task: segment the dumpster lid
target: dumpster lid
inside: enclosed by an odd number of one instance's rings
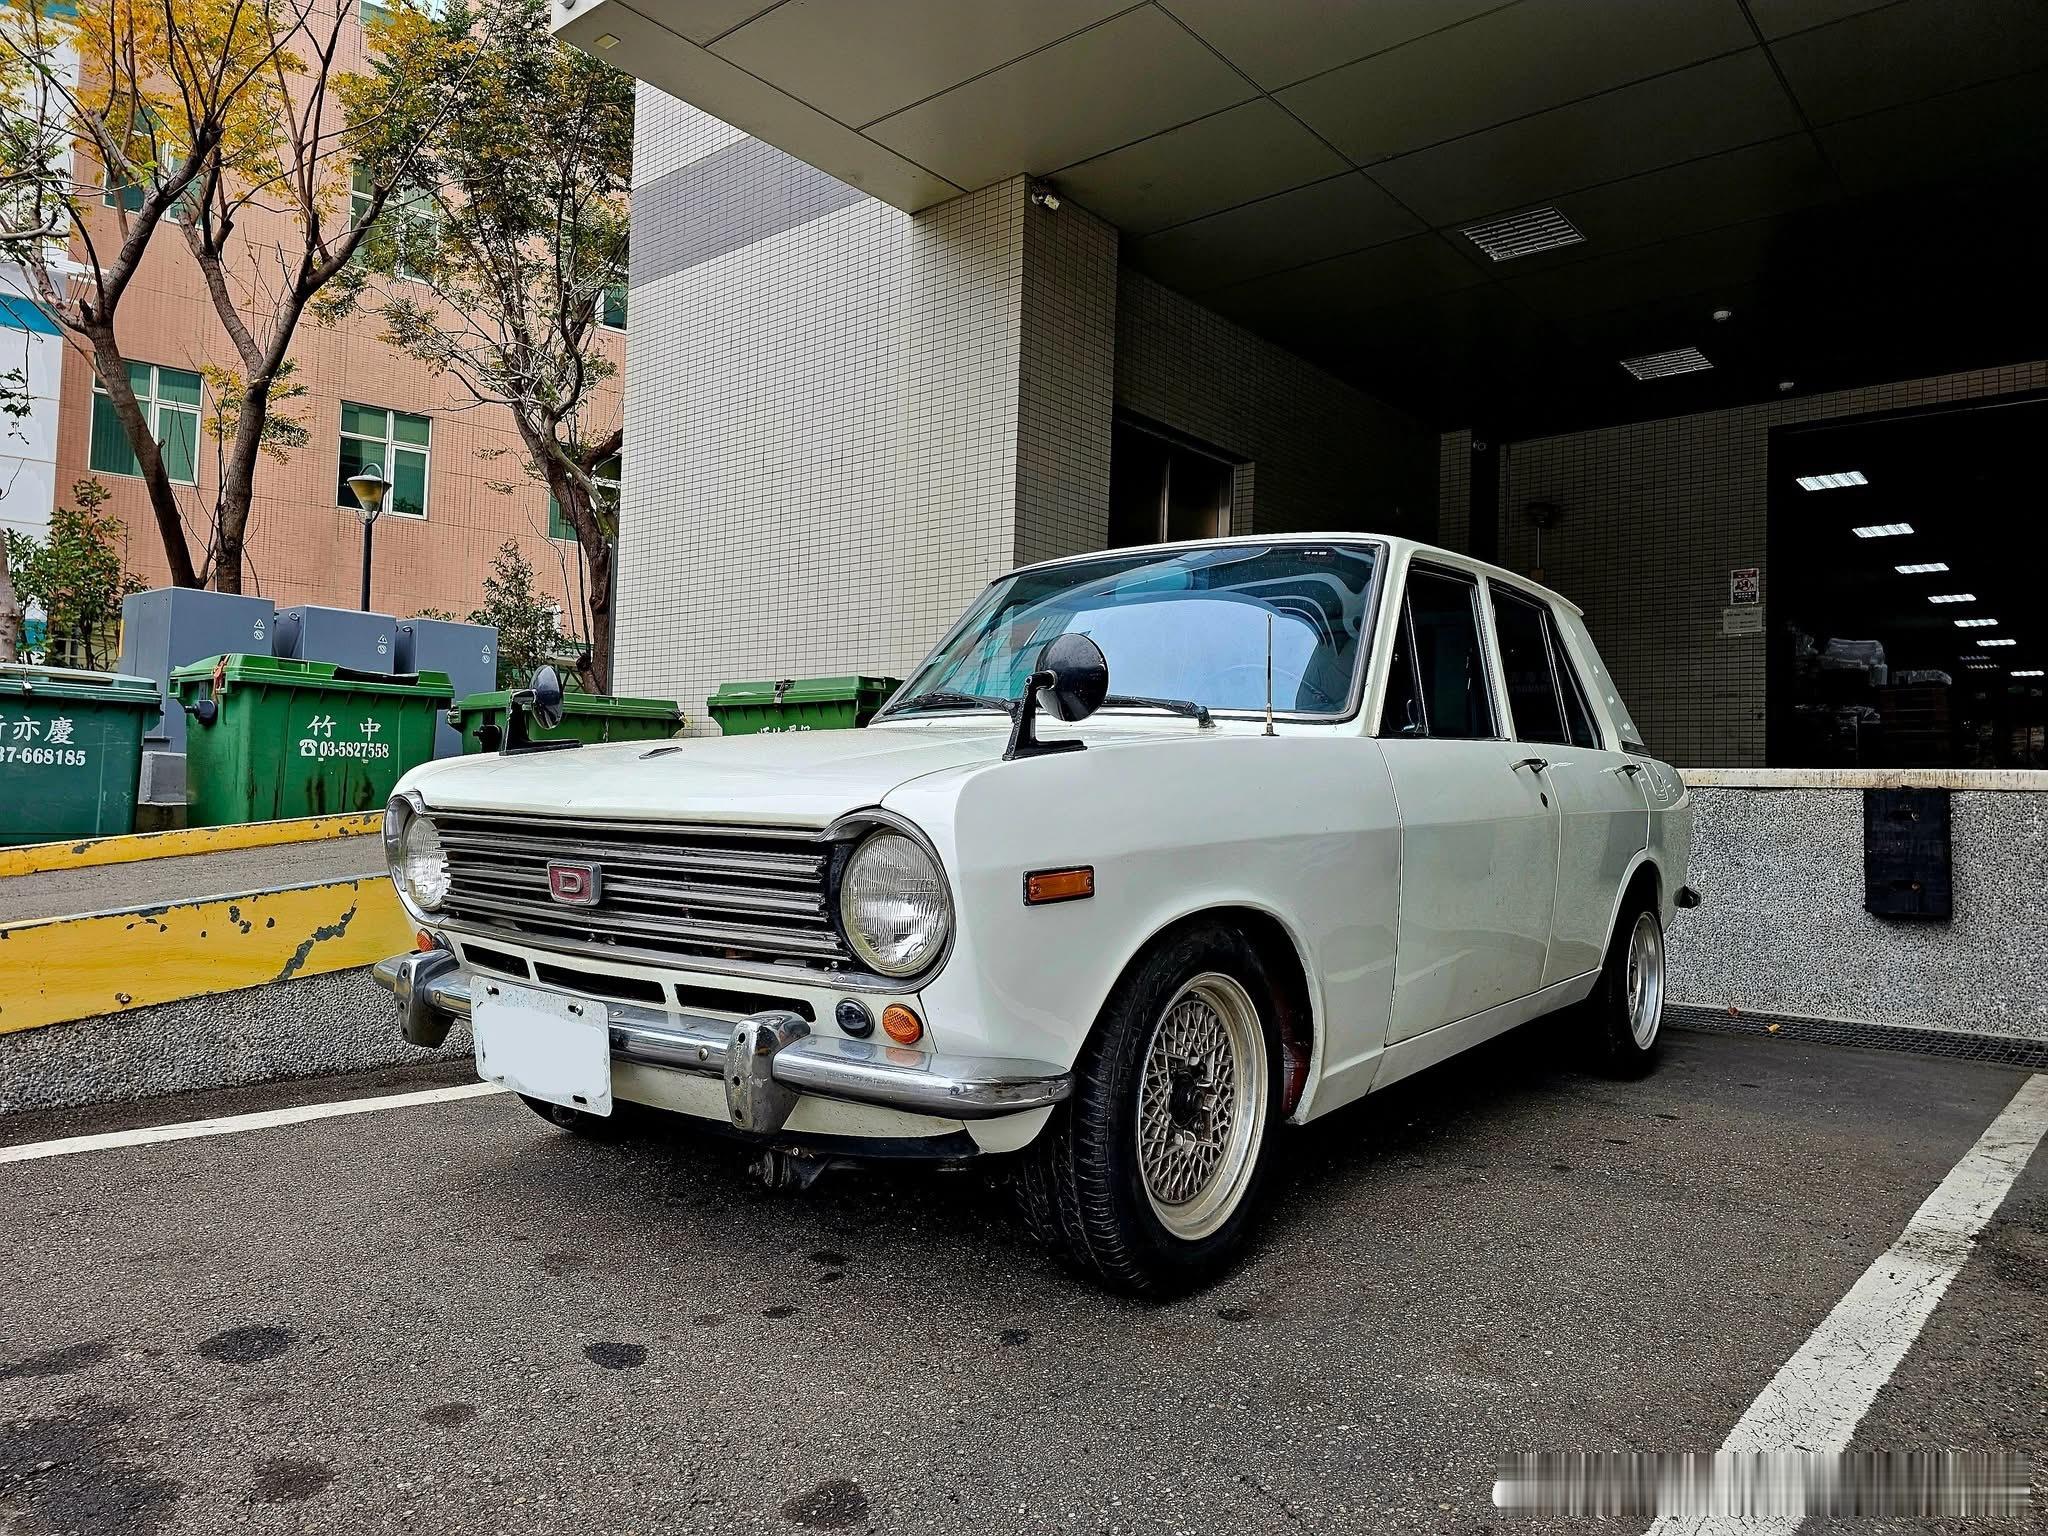
[[[899,686],[899,680],[882,676],[848,675],[777,680],[732,681],[721,683],[707,702],[715,707],[771,706],[778,702],[790,704],[859,702],[862,698],[882,698]]]
[[[678,702],[657,698],[599,695],[565,692],[563,699],[565,716],[679,720],[682,713]],[[467,694],[451,707],[451,724],[466,714],[489,714],[506,712],[510,706],[511,690]]]
[[[226,684],[247,683],[289,687],[329,688],[352,692],[428,696],[443,699],[452,698],[452,684],[444,672],[422,671],[413,675],[379,673],[347,668],[334,663],[250,654],[233,653],[205,658],[175,668],[171,675],[173,684],[210,682],[217,670]]]
[[[153,679],[118,673],[19,663],[0,663],[0,698],[19,700],[42,697],[104,702],[115,701],[154,705],[159,703],[158,686]]]

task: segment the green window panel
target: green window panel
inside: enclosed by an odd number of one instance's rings
[[[601,320],[605,326],[623,330],[627,327],[628,303],[628,288],[624,280],[607,286],[602,293]]]
[[[592,474],[599,504],[616,519],[620,490],[622,457],[615,454],[593,466]],[[548,538],[575,541],[577,537],[574,527],[567,519],[556,496],[551,491],[548,498]]]
[[[202,382],[198,372],[129,361],[129,381],[145,419],[150,421],[172,483],[196,485]],[[95,472],[140,477],[142,469],[111,401],[95,378],[89,440],[89,464]]]
[[[431,419],[426,416],[343,402],[337,482],[337,505],[354,512],[359,507],[347,483],[371,465],[377,466],[392,486],[385,510],[393,514],[412,517],[426,517],[430,474]]]

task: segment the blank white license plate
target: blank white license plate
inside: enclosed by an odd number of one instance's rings
[[[601,1116],[612,1113],[607,1009],[601,1002],[494,981],[473,981],[472,1031],[479,1075],[518,1093]]]

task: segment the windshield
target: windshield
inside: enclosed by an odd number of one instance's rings
[[[1276,712],[1336,716],[1348,711],[1379,553],[1373,545],[1272,544],[1133,551],[1019,573],[994,583],[958,627],[901,691],[888,713],[900,713],[923,694],[943,693],[1015,701],[1048,641],[1068,632],[1087,634],[1107,658],[1111,696],[1188,701],[1215,710],[1264,711],[1270,617],[1273,704]]]

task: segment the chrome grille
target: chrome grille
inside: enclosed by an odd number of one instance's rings
[[[807,832],[526,816],[498,813],[433,811],[450,863],[451,889],[442,912],[467,930],[535,940],[591,953],[634,951],[662,957],[798,962],[831,968],[852,960],[829,915],[827,893],[831,847]],[[549,893],[547,866],[551,861],[588,862],[602,871],[596,905],[559,904]]]

